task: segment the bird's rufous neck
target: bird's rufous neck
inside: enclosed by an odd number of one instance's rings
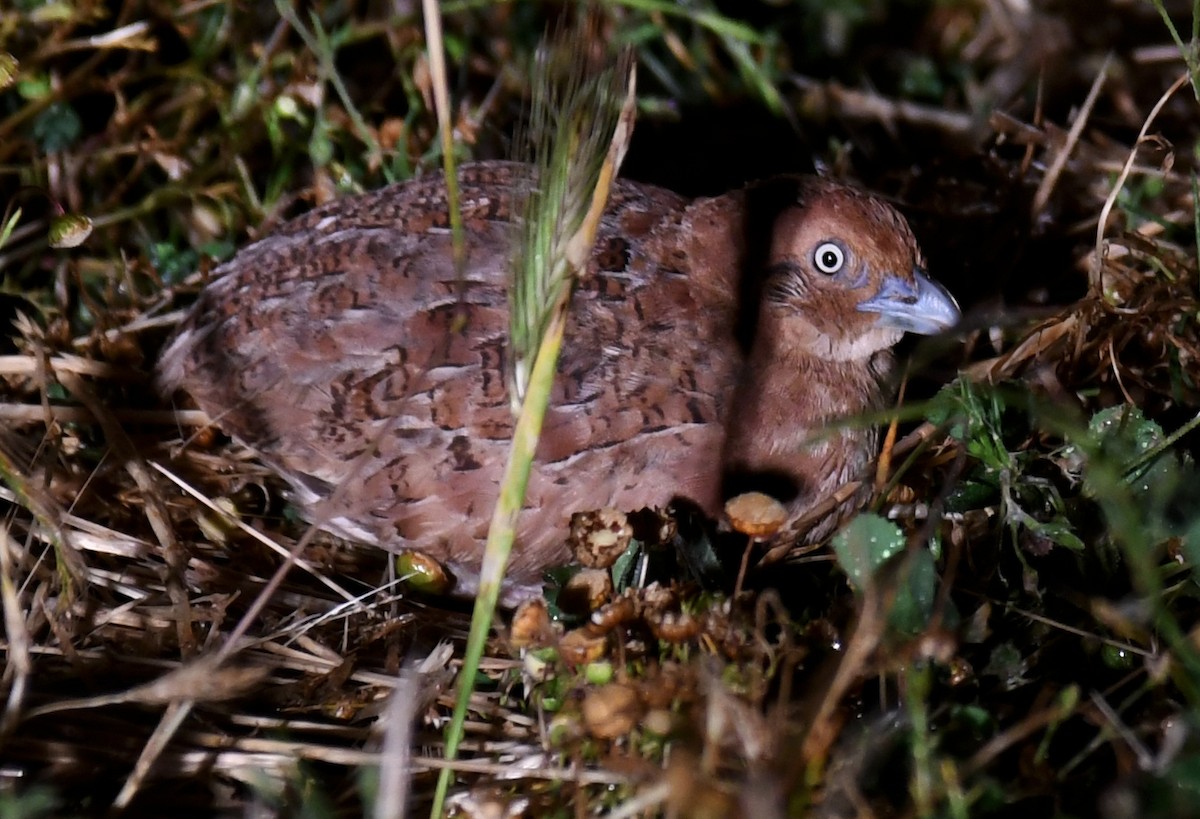
[[[782,352],[777,345],[766,344],[752,350],[732,405],[723,454],[727,495],[752,489],[770,493],[788,505],[794,517],[805,513],[811,505],[847,481],[859,478],[875,451],[876,434],[874,428],[855,421],[855,417],[879,408],[885,401],[893,359],[887,349],[862,360],[840,361],[794,351]]]

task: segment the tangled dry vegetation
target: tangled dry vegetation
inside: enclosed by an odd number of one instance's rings
[[[886,438],[872,511],[833,542],[804,555],[741,538],[747,561],[736,583],[694,570],[676,587],[599,587],[596,616],[527,611],[496,637],[477,686],[453,804],[463,815],[782,816],[1194,815],[1200,784],[1196,562],[1200,538],[1192,427],[1200,417],[1196,101],[1185,61],[1153,4],[1115,4],[1081,12],[975,0],[906,6],[751,3],[733,20],[706,3],[606,2],[614,38],[636,43],[643,77],[642,117],[627,172],[694,193],[819,161],[895,197],[911,218],[936,272],[970,309],[959,337],[913,349],[905,400]],[[0,312],[0,538],[4,709],[0,724],[0,814],[22,816],[179,811],[248,815],[394,815],[406,796],[419,814],[438,767],[465,615],[451,604],[413,599],[383,554],[306,531],[261,463],[155,393],[148,373],[162,342],[218,258],[308,205],[436,167],[438,157],[421,20],[409,4],[234,4],[19,0],[0,12]],[[500,155],[523,94],[521,66],[554,8],[532,3],[444,3],[460,152],[480,157]],[[706,552],[693,521],[652,519],[667,541]],[[756,146],[739,145],[746,122],[764,123]]]

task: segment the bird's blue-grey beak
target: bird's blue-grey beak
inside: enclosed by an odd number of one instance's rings
[[[940,284],[932,279],[919,268],[914,268],[911,282],[893,274],[887,275],[874,295],[856,306],[859,311],[879,314],[881,325],[923,335],[933,335],[951,328],[957,324],[961,317],[959,306],[953,296]]]

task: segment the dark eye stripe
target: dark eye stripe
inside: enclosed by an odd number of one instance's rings
[[[770,266],[766,272],[763,290],[763,298],[774,303],[785,303],[798,299],[805,299],[809,293],[805,281],[802,267],[794,261],[781,261]]]

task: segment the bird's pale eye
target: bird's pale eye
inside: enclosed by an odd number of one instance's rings
[[[833,242],[823,242],[815,249],[813,260],[816,267],[820,272],[829,275],[833,275],[841,271],[845,263],[845,252],[839,245]]]

